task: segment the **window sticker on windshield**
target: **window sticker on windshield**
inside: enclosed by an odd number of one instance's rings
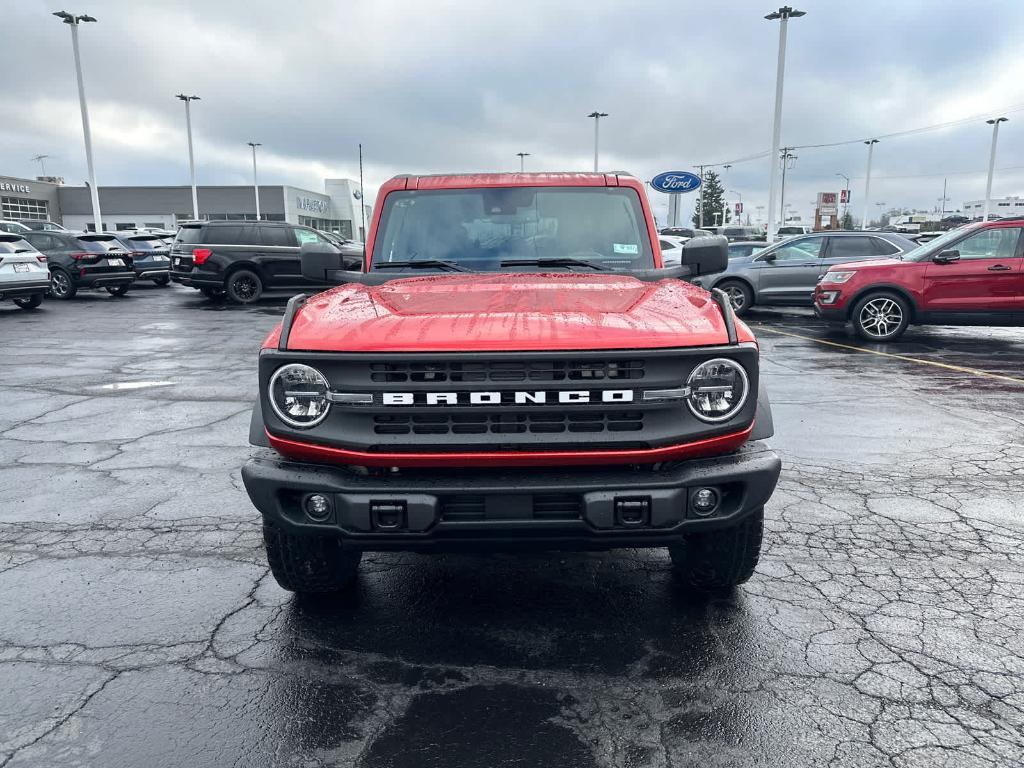
[[[613,243],[613,252],[616,254],[630,254],[635,255],[639,253],[638,245],[634,244],[629,244]]]

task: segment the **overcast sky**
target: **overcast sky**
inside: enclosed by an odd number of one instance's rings
[[[290,184],[321,191],[323,177],[358,176],[357,143],[364,143],[367,197],[393,173],[518,169],[517,151],[529,152],[527,170],[588,170],[592,167],[593,109],[610,113],[601,126],[602,166],[649,179],[656,173],[764,153],[770,146],[778,25],[761,18],[773,7],[764,2],[700,2],[625,0],[372,0],[368,2],[225,0],[77,0],[68,10],[98,17],[80,30],[99,184],[188,184],[183,106],[173,95],[182,91],[202,96],[192,112],[200,184],[251,183],[250,140],[261,142],[260,182]],[[1024,1],[844,2],[799,2],[808,15],[790,23],[782,144],[818,144],[885,134],[977,116],[1004,114],[993,195],[1024,194],[1024,80],[1020,72],[1020,42],[1024,37]],[[77,185],[87,177],[68,28],[50,14],[58,4],[36,0],[1,0],[0,44],[4,116],[0,123],[0,174],[32,177],[39,172],[32,155],[49,154],[46,171]],[[982,117],[960,126],[883,140],[876,148],[871,198],[895,206],[933,207],[947,175],[952,208],[983,195],[991,131]],[[837,190],[845,184],[835,173],[851,175],[855,215],[860,216],[867,148],[859,144],[802,150],[788,175],[787,196],[807,218],[816,192]],[[768,159],[735,163],[725,176],[726,188],[741,193],[749,213],[767,202]],[[654,193],[655,210],[663,217],[668,198]]]

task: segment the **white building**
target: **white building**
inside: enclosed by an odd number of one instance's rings
[[[990,215],[1004,218],[1012,216],[1024,216],[1024,198],[1016,196],[999,198],[992,198],[989,211]],[[981,218],[984,213],[985,200],[966,201],[963,205],[963,215],[969,218]]]

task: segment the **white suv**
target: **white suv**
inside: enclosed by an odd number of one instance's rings
[[[46,257],[34,248],[18,234],[8,233],[0,231],[0,300],[11,299],[22,309],[34,309],[40,305],[46,292],[49,288],[49,271]]]

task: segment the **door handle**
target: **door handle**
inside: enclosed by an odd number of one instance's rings
[[[1010,271],[1012,267],[1003,265],[994,265],[989,267],[987,271]]]

